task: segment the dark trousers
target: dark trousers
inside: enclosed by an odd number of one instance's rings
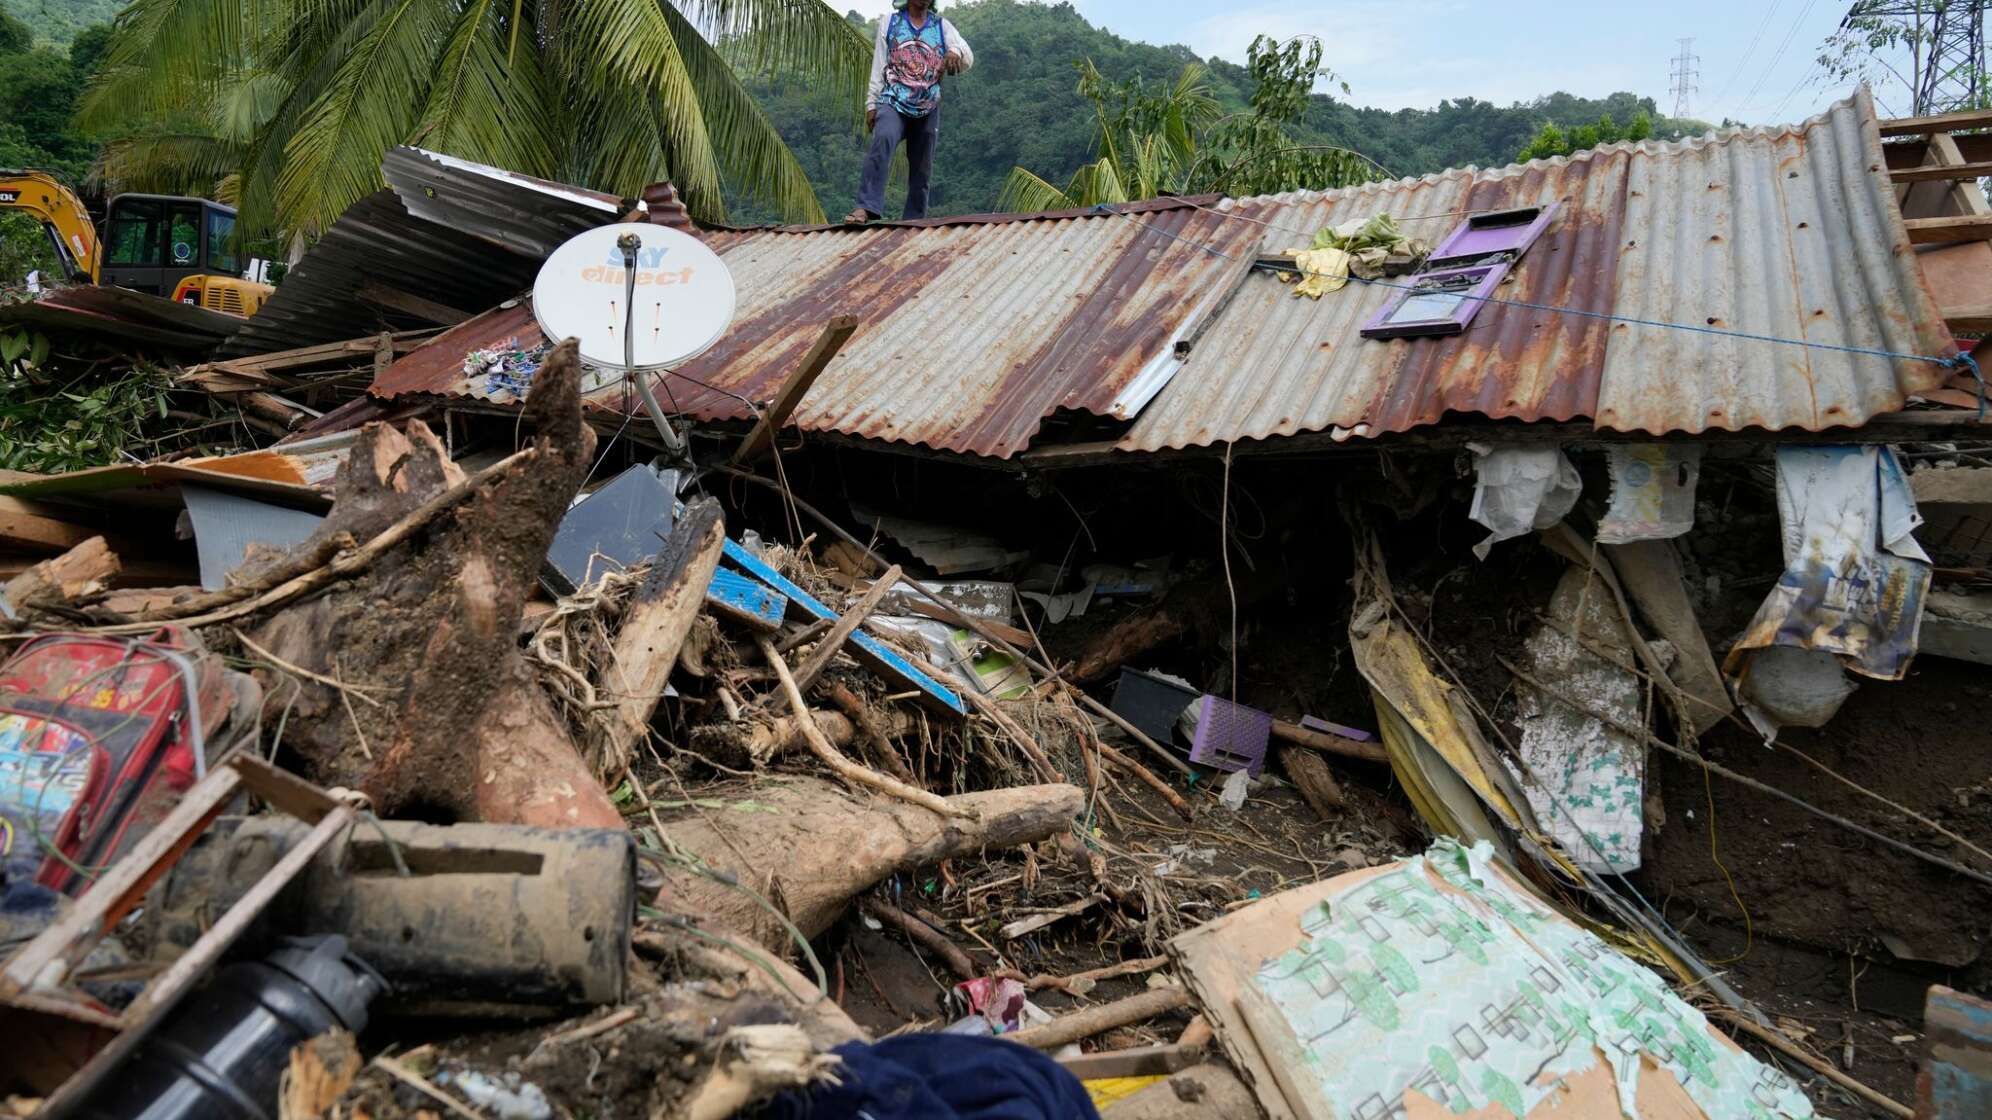
[[[933,156],[938,137],[940,108],[937,104],[927,115],[918,117],[904,115],[889,105],[879,105],[877,120],[863,165],[857,200],[859,206],[874,215],[884,216],[884,193],[895,148],[905,140],[909,169],[907,196],[903,217],[907,219],[923,218],[926,214]]]

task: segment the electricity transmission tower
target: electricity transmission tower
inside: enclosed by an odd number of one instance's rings
[[[1912,115],[1926,115],[1979,106],[1985,87],[1984,19],[1992,0],[1912,0],[1905,2],[1866,0],[1854,4],[1842,24],[1844,30],[1861,17],[1893,18],[1905,21],[1912,34],[1924,39],[1924,43],[1911,42],[1911,50],[1924,56],[1912,72],[1916,77]]]
[[[1690,117],[1691,96],[1698,91],[1699,57],[1691,52],[1693,37],[1679,38],[1680,54],[1671,60],[1670,75],[1670,91],[1674,98],[1674,110],[1672,116],[1678,119]]]

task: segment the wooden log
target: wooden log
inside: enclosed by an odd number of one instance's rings
[[[936,928],[878,899],[869,899],[863,905],[863,910],[875,919],[898,930],[913,942],[937,955],[960,980],[972,980],[983,974],[969,955]]]
[[[1004,1036],[1009,1041],[1039,1049],[1049,1050],[1117,1028],[1144,1021],[1189,1005],[1190,995],[1186,989],[1172,985],[1153,989],[1116,1001],[1068,1013],[1048,1024],[1023,1029]]]
[[[1271,731],[1272,737],[1287,743],[1363,761],[1389,763],[1389,754],[1382,744],[1351,739],[1342,736],[1317,731],[1281,720],[1274,720]]]
[[[798,689],[806,692],[827,667],[829,662],[899,580],[902,570],[895,564],[875,581],[863,597],[840,616],[824,637],[812,650],[795,674]]]
[[[57,557],[38,563],[10,579],[0,591],[10,612],[16,614],[52,604],[68,602],[101,589],[120,569],[120,562],[102,537],[90,537]]]
[[[1163,645],[1192,634],[1218,635],[1228,632],[1234,591],[1221,579],[1208,579],[1182,584],[1170,590],[1163,599],[1114,624],[1087,644],[1068,676],[1071,681],[1084,684],[1101,680]],[[1263,574],[1235,583],[1236,605],[1241,611],[1267,598],[1280,584]]]
[[[684,640],[705,604],[706,590],[717,567],[725,532],[717,500],[703,497],[690,503],[625,609],[603,680],[616,705],[605,727],[590,744],[587,754],[598,775],[618,774],[629,764],[635,746],[648,733],[649,725]]]
[[[814,936],[831,927],[851,900],[894,873],[983,852],[1040,841],[1068,829],[1084,805],[1082,792],[1070,785],[1037,785],[964,794],[946,800],[956,809],[976,816],[943,816],[893,798],[867,797],[819,777],[770,778],[740,789],[737,801],[719,792],[706,793],[698,810],[673,810],[664,827],[674,845],[701,858],[713,876],[667,867],[667,882],[657,899],[659,907],[716,921],[746,933],[766,947],[783,953],[794,951],[794,941],[759,902],[714,874],[764,898],[775,898],[805,936]]]
[[[798,366],[785,379],[769,408],[765,410],[730,460],[735,464],[748,463],[772,447],[776,433],[785,424],[806,393],[856,329],[856,316],[840,315],[829,320]]]
[[[780,755],[806,746],[807,740],[800,717],[790,714],[768,720],[710,723],[693,728],[692,741],[695,751],[727,767],[764,766]],[[864,731],[845,714],[825,709],[811,709],[810,715],[819,731],[834,745],[842,747],[857,740]],[[881,734],[902,735],[910,726],[910,718],[899,712],[884,713],[880,728]]]
[[[1278,753],[1278,761],[1310,807],[1325,821],[1337,821],[1343,817],[1347,808],[1346,796],[1326,762],[1313,752],[1284,746]]]

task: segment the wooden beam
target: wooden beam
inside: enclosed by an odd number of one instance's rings
[[[1992,176],[1992,162],[1967,162],[1954,165],[1928,164],[1920,166],[1893,170],[1889,172],[1891,182],[1900,183],[1955,181],[1980,179]]]
[[[0,596],[12,614],[31,608],[66,602],[101,589],[120,571],[120,561],[101,536],[93,536],[58,557],[38,563],[10,579],[0,591]]]
[[[1992,214],[1970,214],[1947,217],[1933,218],[1911,218],[1904,221],[1912,244],[1938,244],[1992,239]]]
[[[592,753],[595,761],[614,763],[603,768],[610,772],[621,769],[645,734],[687,633],[705,604],[707,590],[718,563],[725,536],[717,501],[703,498],[690,503],[626,610],[613,647],[606,688],[617,704],[600,750]]]
[[[894,565],[873,583],[868,592],[837,621],[826,635],[812,650],[808,658],[798,669],[795,676],[798,691],[806,690],[827,667],[831,659],[843,646],[845,642],[899,580],[902,573],[899,565]]]
[[[1992,332],[1992,305],[1977,305],[1964,307],[1944,308],[1941,313],[1947,326],[1954,331],[1962,331],[1978,333]]]
[[[407,314],[426,321],[446,326],[454,326],[471,318],[472,314],[424,297],[369,280],[361,285],[358,295],[363,301]]]
[[[1977,109],[1927,116],[1890,119],[1879,121],[1880,136],[1886,137],[1929,134],[1933,132],[1952,131],[1992,127],[1992,109]]]
[[[771,405],[760,417],[730,460],[737,465],[749,462],[767,451],[772,445],[776,434],[787,421],[808,390],[856,329],[857,321],[854,316],[840,314],[827,323],[801,362],[784,381]]]
[[[0,544],[9,548],[35,551],[58,552],[72,548],[97,534],[94,529],[56,518],[51,507],[0,495]]]

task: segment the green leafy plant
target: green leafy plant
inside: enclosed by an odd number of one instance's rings
[[[143,453],[179,434],[168,429],[170,376],[158,367],[140,363],[117,377],[101,378],[87,370],[64,379],[49,376],[49,340],[38,333],[17,331],[0,333],[0,468],[45,473],[75,470],[108,464],[127,451],[146,458]]]
[[[152,126],[144,136],[112,143],[105,166],[125,185],[205,180],[237,203],[249,230],[321,231],[353,201],[383,186],[379,163],[387,147],[411,143],[515,170],[627,195],[654,181],[670,178],[699,219],[723,219],[722,181],[771,203],[792,220],[822,220],[822,211],[799,164],[740,81],[742,71],[765,69],[841,88],[855,107],[866,76],[869,43],[820,0],[138,0],[121,17],[103,69],[87,91],[79,117],[85,125],[109,128],[141,119]]]
[[[1332,145],[1303,143],[1295,139],[1317,80],[1337,80],[1321,64],[1321,44],[1310,37],[1280,42],[1261,35],[1250,46],[1248,71],[1256,83],[1247,112],[1223,115],[1207,84],[1205,67],[1195,62],[1185,65],[1172,85],[1156,93],[1138,77],[1116,82],[1104,78],[1089,59],[1078,64],[1079,91],[1094,107],[1097,159],[1077,169],[1063,189],[1023,167],[1014,167],[997,203],[999,210],[1030,211],[1083,207],[1176,194],[1227,193],[1240,196],[1303,189],[1326,189],[1384,178],[1383,168],[1354,150]]]

